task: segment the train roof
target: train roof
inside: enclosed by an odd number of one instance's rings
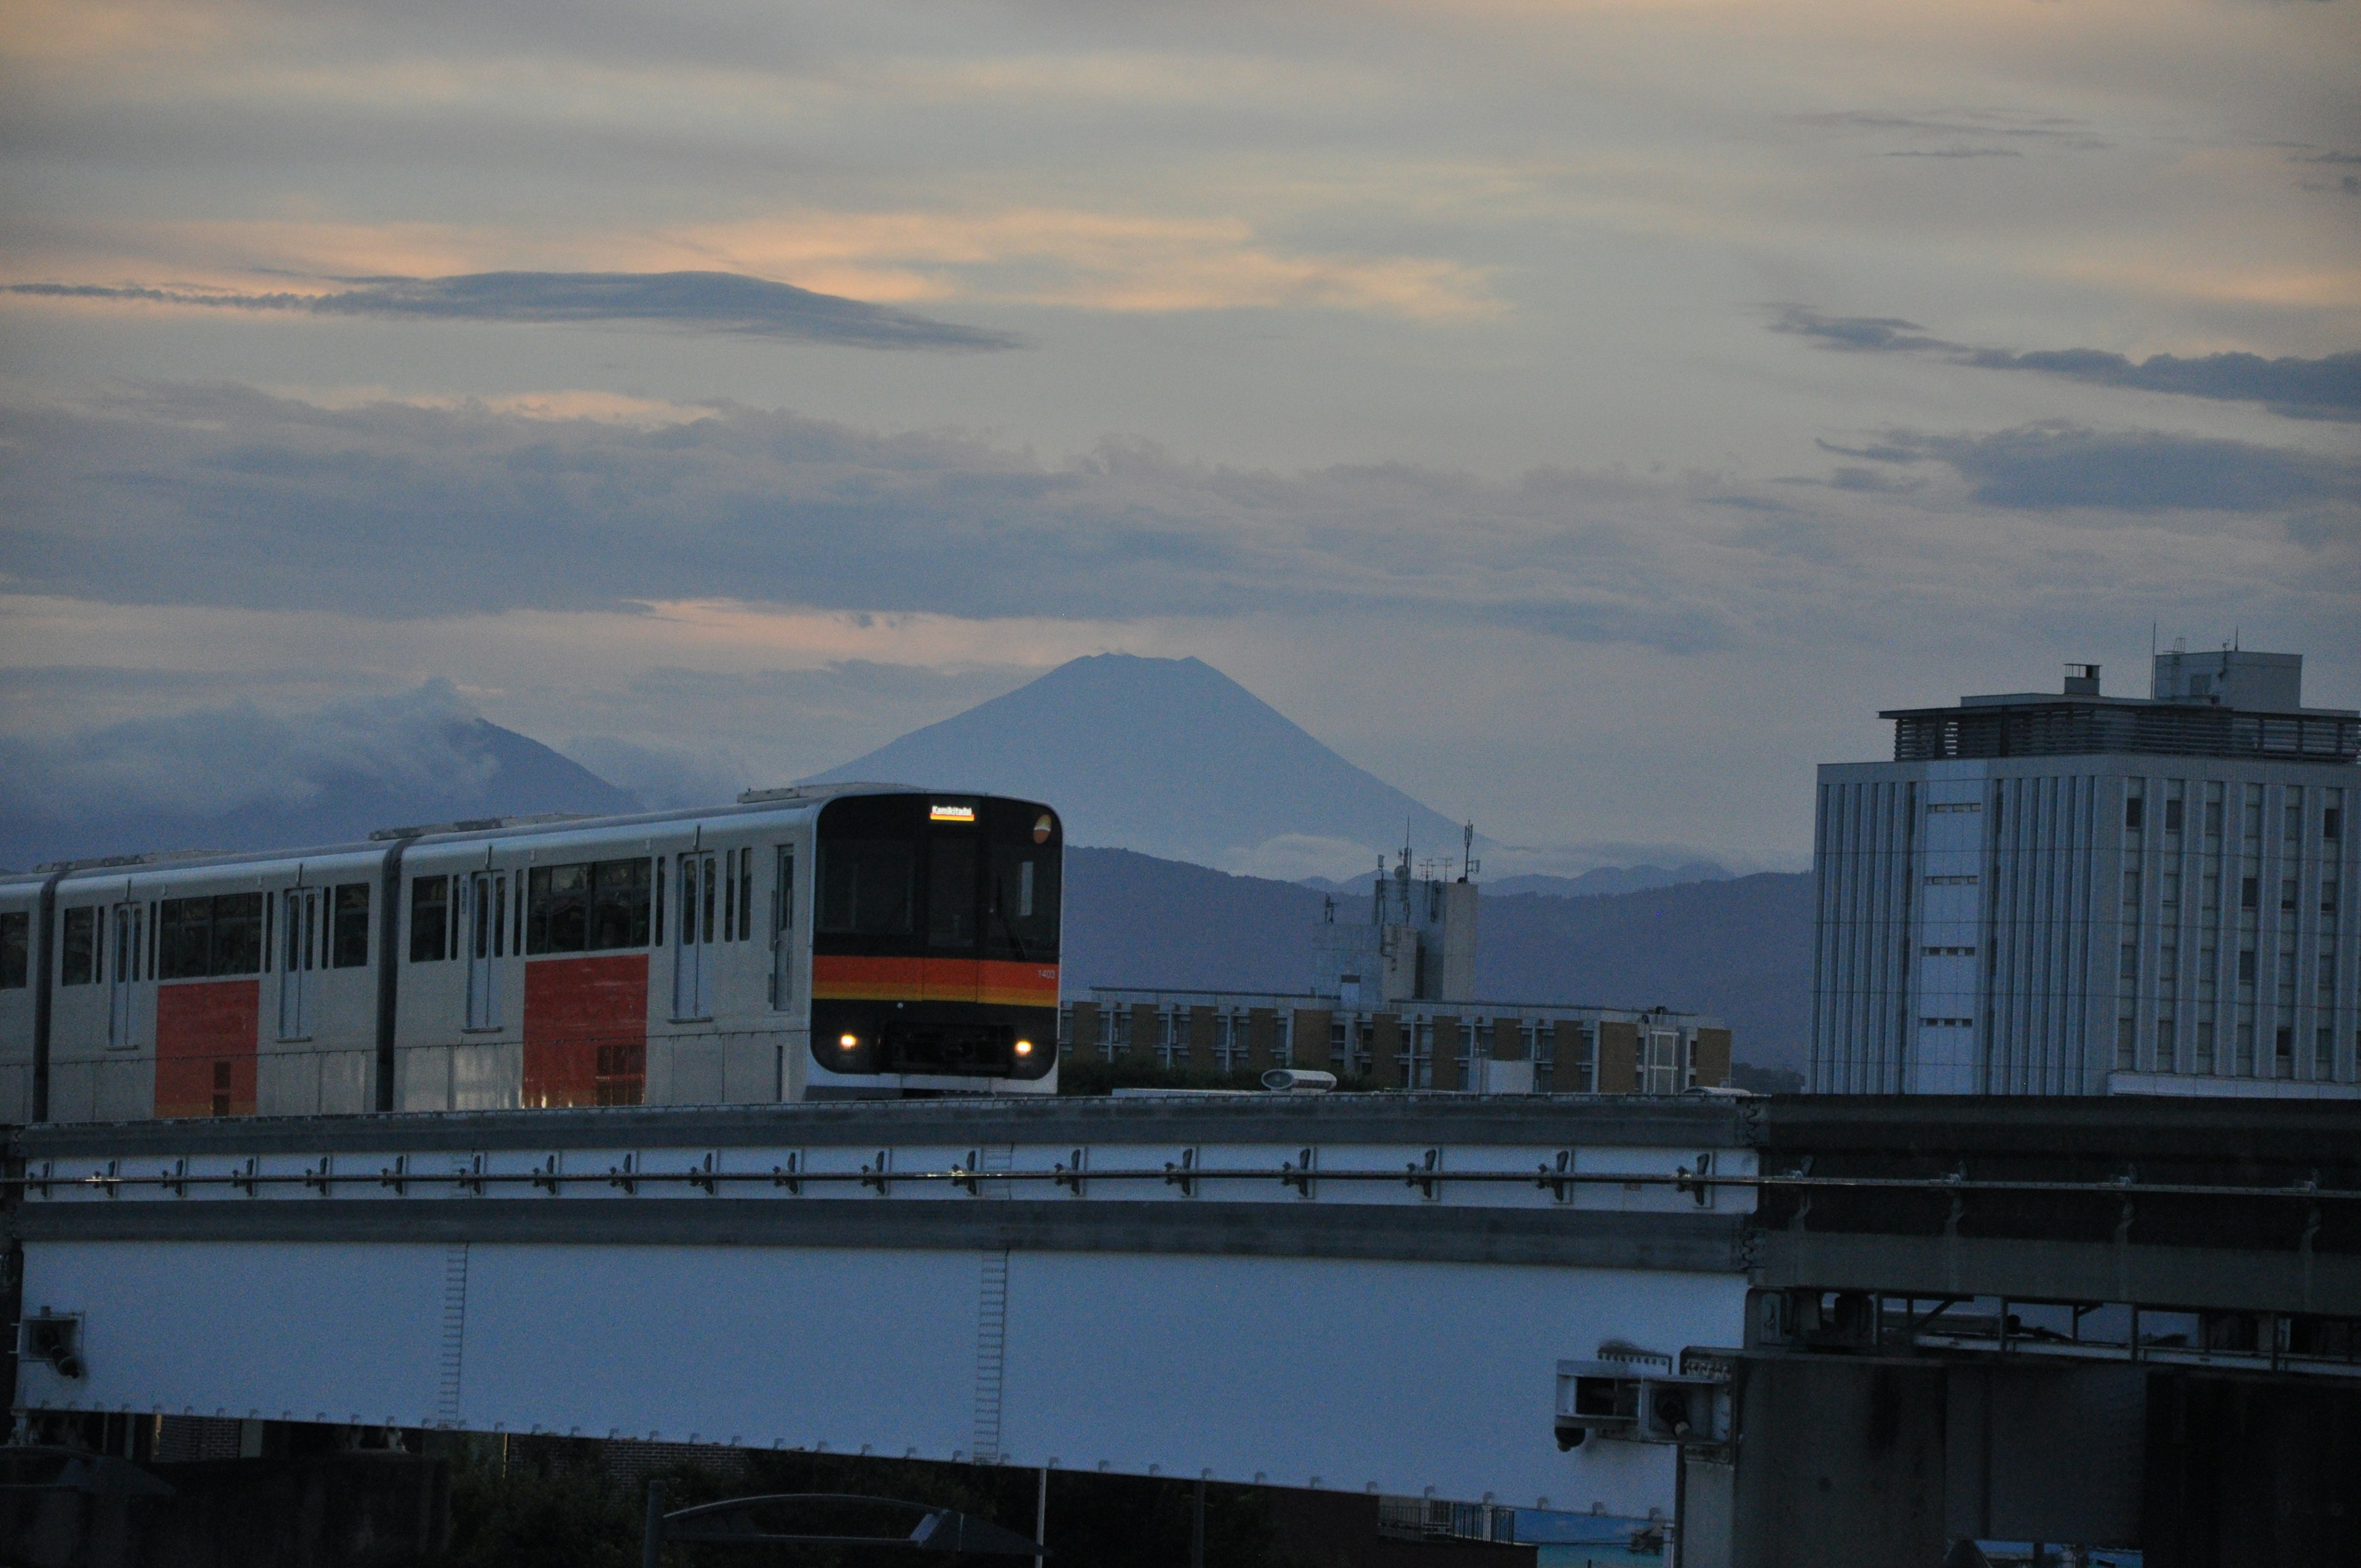
[[[386,828],[372,832],[366,840],[240,850],[163,850],[46,863],[28,872],[0,872],[0,891],[41,884],[60,872],[62,882],[105,876],[133,875],[353,855],[381,855],[398,842],[412,848],[559,837],[590,831],[744,817],[807,816],[829,800],[846,796],[943,793],[911,784],[884,782],[851,782],[745,790],[734,803],[628,814],[603,815],[552,813]],[[988,795],[989,792],[961,791],[961,795]]]

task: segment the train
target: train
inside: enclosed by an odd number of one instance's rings
[[[511,817],[380,830],[363,842],[282,851],[129,856],[0,876],[0,1120],[16,1123],[1055,1093],[1064,828],[1041,802],[882,784],[750,790],[732,806],[622,816]]]

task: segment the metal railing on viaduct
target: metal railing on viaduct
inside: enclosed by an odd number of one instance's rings
[[[2337,1105],[2257,1102],[1272,1094],[420,1114],[35,1126],[12,1135],[4,1196],[19,1291],[16,1408],[568,1433],[1121,1471],[1683,1518],[1692,1561],[1789,1561],[1761,1530],[1811,1477],[1749,1459],[1748,1430],[1768,1433],[1865,1368],[1938,1376],[1933,1501],[1893,1528],[1966,1534],[2023,1514],[2001,1469],[1966,1474],[1961,1367],[2004,1382],[2026,1368],[2107,1378],[2204,1374],[2361,1387],[2361,1119]],[[1560,1362],[1731,1387],[1729,1420],[1669,1435],[1573,1413]],[[2014,1429],[1989,1413],[1974,1442]]]

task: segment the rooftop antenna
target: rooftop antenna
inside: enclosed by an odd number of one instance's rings
[[[1463,883],[1471,881],[1477,871],[1477,862],[1472,854],[1474,830],[1471,818],[1463,825],[1463,852],[1462,872],[1460,879]]]

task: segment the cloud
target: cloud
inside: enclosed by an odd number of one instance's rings
[[[1986,435],[1920,435],[1895,432],[1878,446],[1853,454],[1892,463],[1929,459],[1949,465],[1971,485],[1974,499],[1987,506],[2032,510],[2087,508],[2138,513],[2175,510],[2269,512],[2316,502],[2361,503],[2361,466],[2237,441],[2153,432],[2104,433],[2061,422],[2043,422]]]
[[[134,719],[83,731],[46,737],[0,736],[0,817],[68,822],[145,811],[176,818],[220,817],[247,807],[302,809],[357,784],[376,784],[392,793],[441,798],[479,792],[498,770],[498,761],[484,748],[478,715],[447,681],[434,680],[409,692],[357,698],[300,714],[273,713],[248,700]]]
[[[996,350],[1019,346],[1014,337],[761,279],[725,272],[577,273],[510,271],[443,277],[352,280],[364,286],[330,293],[262,292],[22,282],[5,286],[18,296],[109,302],[140,302],[338,316],[580,324],[617,323],[649,323],[690,330],[882,348]]]
[[[2361,352],[2348,351],[2310,359],[2291,356],[2271,358],[2234,351],[2188,358],[2161,354],[2136,361],[2120,354],[2092,349],[2016,351],[1976,347],[1936,337],[1917,323],[1896,318],[1828,316],[1798,305],[1782,308],[1773,330],[1807,337],[1839,350],[1932,355],[1978,368],[2031,372],[2099,385],[2219,400],[2257,402],[2286,417],[2361,421]]]
[[[875,435],[796,416],[727,406],[664,427],[394,402],[334,410],[235,387],[153,387],[82,405],[0,411],[0,542],[18,592],[122,601],[434,617],[522,609],[577,611],[710,598],[972,618],[1224,615],[1303,604],[1521,625],[1578,640],[1703,648],[1726,640],[1732,617],[1710,598],[1684,602],[1664,557],[1689,534],[1727,532],[1709,502],[1729,488],[1709,476],[1642,485],[1624,477],[1542,471],[1509,486],[1394,464],[1289,474],[1192,466],[1140,443],[1112,442],[1057,464],[952,433]]]
[[[1803,123],[1844,133],[1910,140],[1940,138],[1949,145],[1935,150],[1909,149],[1887,152],[1885,156],[1958,158],[2021,156],[2021,145],[2065,151],[2102,151],[2112,145],[2095,132],[2088,121],[2075,116],[2027,115],[2012,110],[1968,110],[1927,113],[1905,113],[1850,110],[1800,115]]]
[[[983,664],[1038,665],[1117,643],[1126,626],[1312,624],[1379,659],[1422,638],[1438,649],[1635,648],[1680,658],[1919,636],[1927,624],[2029,625],[2075,596],[2116,593],[2132,572],[2150,579],[2143,604],[2186,583],[2333,621],[2351,595],[2273,516],[2141,525],[2142,512],[2288,504],[2327,516],[2352,510],[2350,471],[2267,448],[2033,427],[1995,436],[1888,432],[1841,455],[1864,472],[1816,487],[1745,485],[1722,475],[1538,469],[1507,482],[1396,463],[1290,472],[1191,464],[1134,441],[1054,461],[956,433],[883,434],[735,405],[660,427],[468,406],[323,407],[232,386],[154,387],[87,403],[0,410],[0,549],[16,603],[67,608],[10,616],[52,663],[95,663],[121,650],[82,624],[181,627],[179,647],[224,617],[278,669],[282,638],[337,649],[327,667],[445,672],[469,648],[468,679],[501,706],[581,687],[545,731],[699,751],[776,692],[848,742],[959,695],[941,687],[866,696],[851,667],[801,696],[760,669],[852,658],[975,669],[977,687],[1014,678]],[[810,748],[742,738],[727,742],[767,771]],[[2059,511],[2093,506],[2126,513],[2111,531]],[[2048,598],[2024,597],[2026,560],[2042,561]],[[665,665],[722,666],[741,675],[665,674]],[[818,635],[870,617],[874,632]]]

